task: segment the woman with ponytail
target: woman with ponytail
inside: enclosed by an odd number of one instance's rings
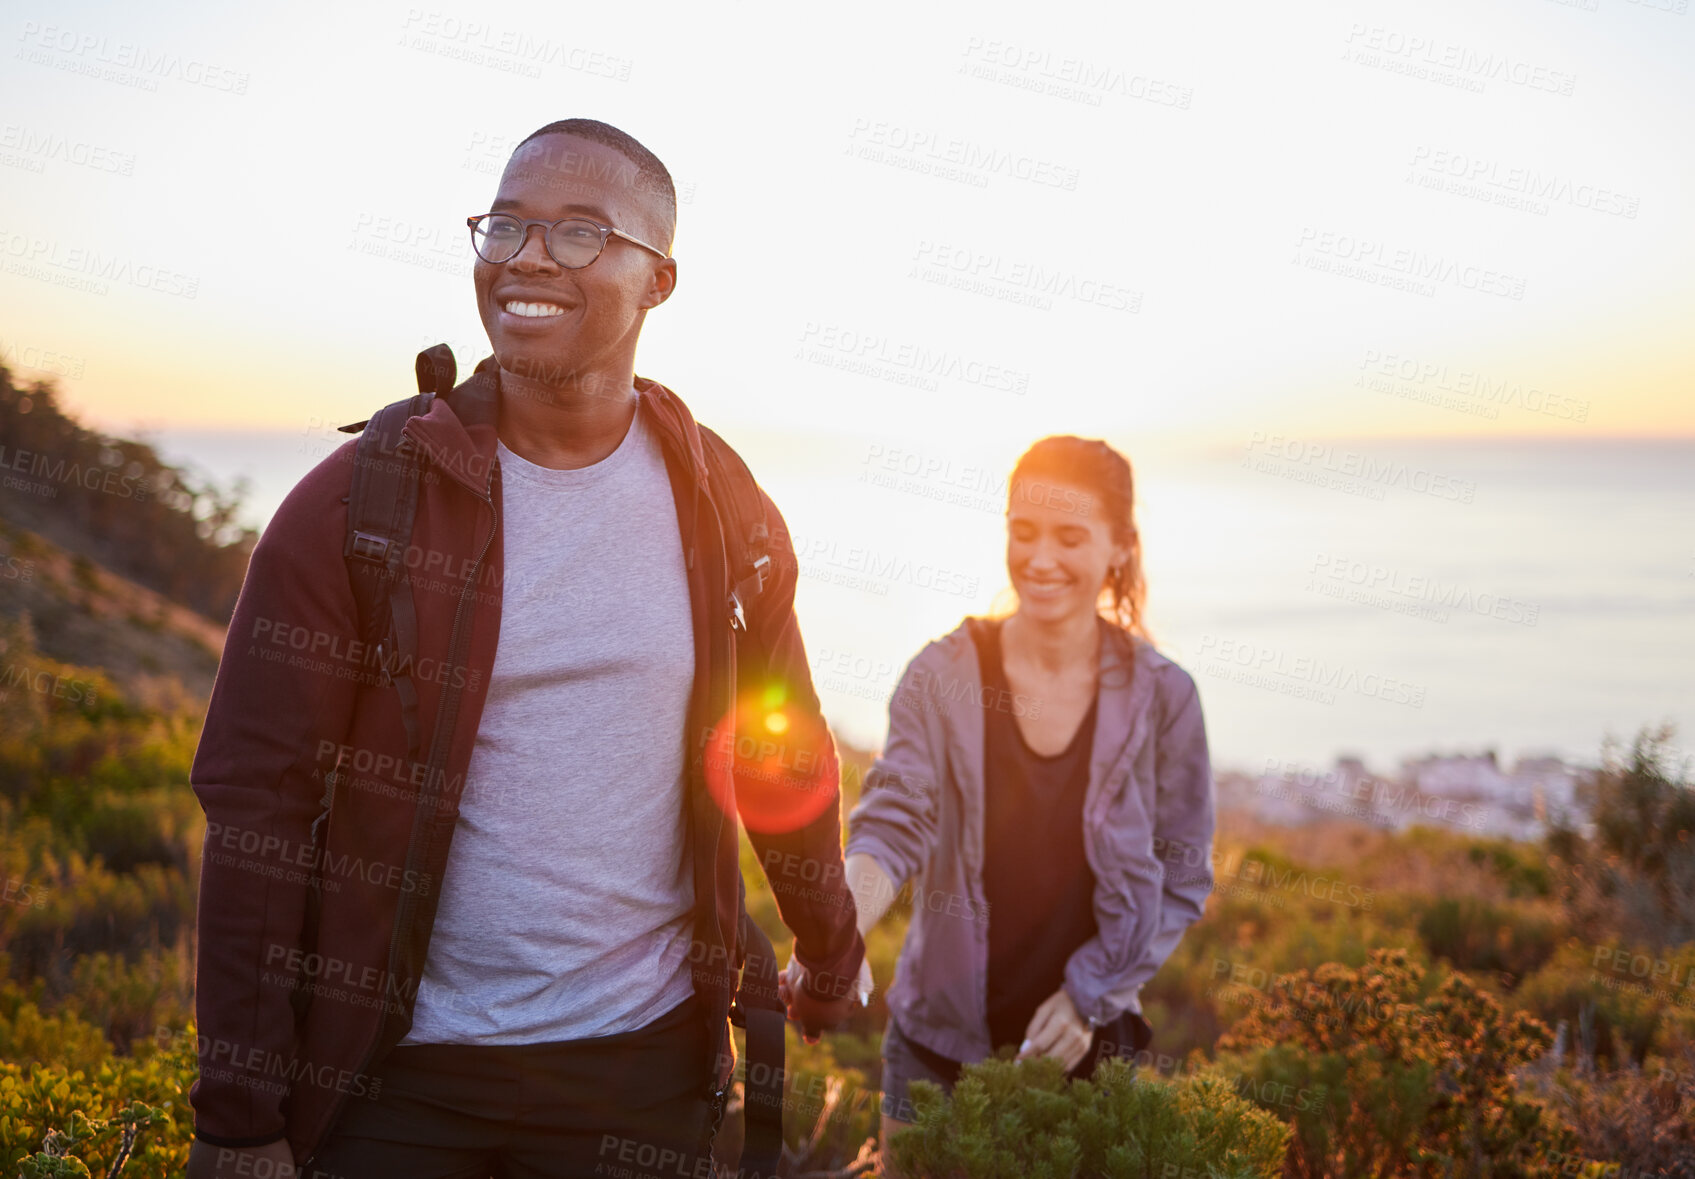
[[[908,1083],[928,1078],[950,1092],[961,1067],[1009,1045],[1022,1057],[1053,1055],[1076,1077],[1087,1077],[1108,1054],[1134,1058],[1151,1040],[1138,995],[1201,913],[1212,885],[1213,785],[1201,706],[1192,677],[1153,648],[1144,624],[1145,589],[1130,464],[1105,442],[1060,435],[1038,441],[1018,460],[1008,487],[1006,562],[1017,607],[1004,617],[967,617],[952,633],[927,645],[908,665],[891,701],[888,739],[851,816],[845,871],[857,900],[861,933],[875,925],[906,882],[913,884],[912,916],[888,998],[891,1016],[883,1041],[883,1137],[913,1120]]]

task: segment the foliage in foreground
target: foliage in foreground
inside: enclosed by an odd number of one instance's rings
[[[1665,1056],[1651,1055],[1645,1064],[1630,1063],[1606,1071],[1592,1051],[1586,1053],[1580,1045],[1568,1046],[1562,1034],[1553,1049],[1529,1073],[1530,1086],[1566,1115],[1576,1129],[1582,1156],[1622,1161],[1622,1168],[1606,1172],[1610,1179],[1634,1179],[1637,1175],[1695,1179],[1695,1041],[1683,1040]],[[1614,1058],[1629,1060],[1621,1051]]]
[[[123,1161],[126,1135],[124,1123],[139,1124],[121,1173],[124,1179],[174,1179],[184,1173],[193,1121],[186,1093],[196,1073],[195,1038],[192,1033],[172,1037],[164,1048],[142,1041],[137,1056],[116,1056],[85,1071],[50,1064],[24,1065],[0,1061],[0,1167],[5,1175],[54,1176],[86,1174],[107,1175]]]
[[[1219,1179],[1272,1179],[1280,1173],[1291,1130],[1274,1116],[1258,1109],[1221,1076],[1206,1074],[1175,1082],[1138,1079],[1128,1061],[1114,1058],[1103,1061],[1091,1082],[1067,1082],[1060,1061],[1044,1058],[1020,1062],[997,1058],[965,1066],[950,1102],[932,1082],[915,1081],[910,1088],[917,1116],[913,1128],[894,1134],[889,1147],[902,1174],[947,1179],[1151,1179],[1161,1176],[1215,1176]]]
[[[1559,1161],[1578,1157],[1574,1132],[1541,1101],[1522,1092],[1514,1073],[1544,1052],[1553,1040],[1546,1025],[1522,1012],[1506,1015],[1498,1001],[1463,974],[1450,974],[1432,994],[1425,994],[1424,973],[1403,950],[1379,950],[1358,970],[1333,964],[1276,978],[1220,1044],[1222,1064],[1239,1074],[1261,1104],[1280,1111],[1294,1123],[1295,1139],[1287,1174],[1297,1178],[1351,1179],[1359,1175],[1473,1176],[1477,1179],[1513,1179],[1571,1174]],[[1284,1102],[1282,1094],[1321,1093],[1317,1101]]]

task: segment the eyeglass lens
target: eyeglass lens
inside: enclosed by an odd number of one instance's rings
[[[569,219],[554,224],[546,232],[546,247],[555,261],[567,268],[580,268],[593,262],[603,247],[603,236],[598,226],[589,221]],[[481,219],[473,231],[473,243],[479,256],[490,263],[501,263],[511,260],[521,249],[526,236],[524,224],[516,218],[503,214],[492,214]]]

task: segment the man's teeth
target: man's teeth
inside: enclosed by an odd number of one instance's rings
[[[550,303],[510,301],[504,304],[504,310],[509,313],[525,317],[541,317],[564,315],[564,308],[558,305]]]

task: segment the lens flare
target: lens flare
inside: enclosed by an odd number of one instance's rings
[[[727,812],[734,807],[748,830],[765,834],[792,831],[808,825],[837,803],[839,768],[833,741],[826,726],[815,712],[790,706],[788,689],[779,683],[744,692],[706,740],[705,777],[716,803]]]

